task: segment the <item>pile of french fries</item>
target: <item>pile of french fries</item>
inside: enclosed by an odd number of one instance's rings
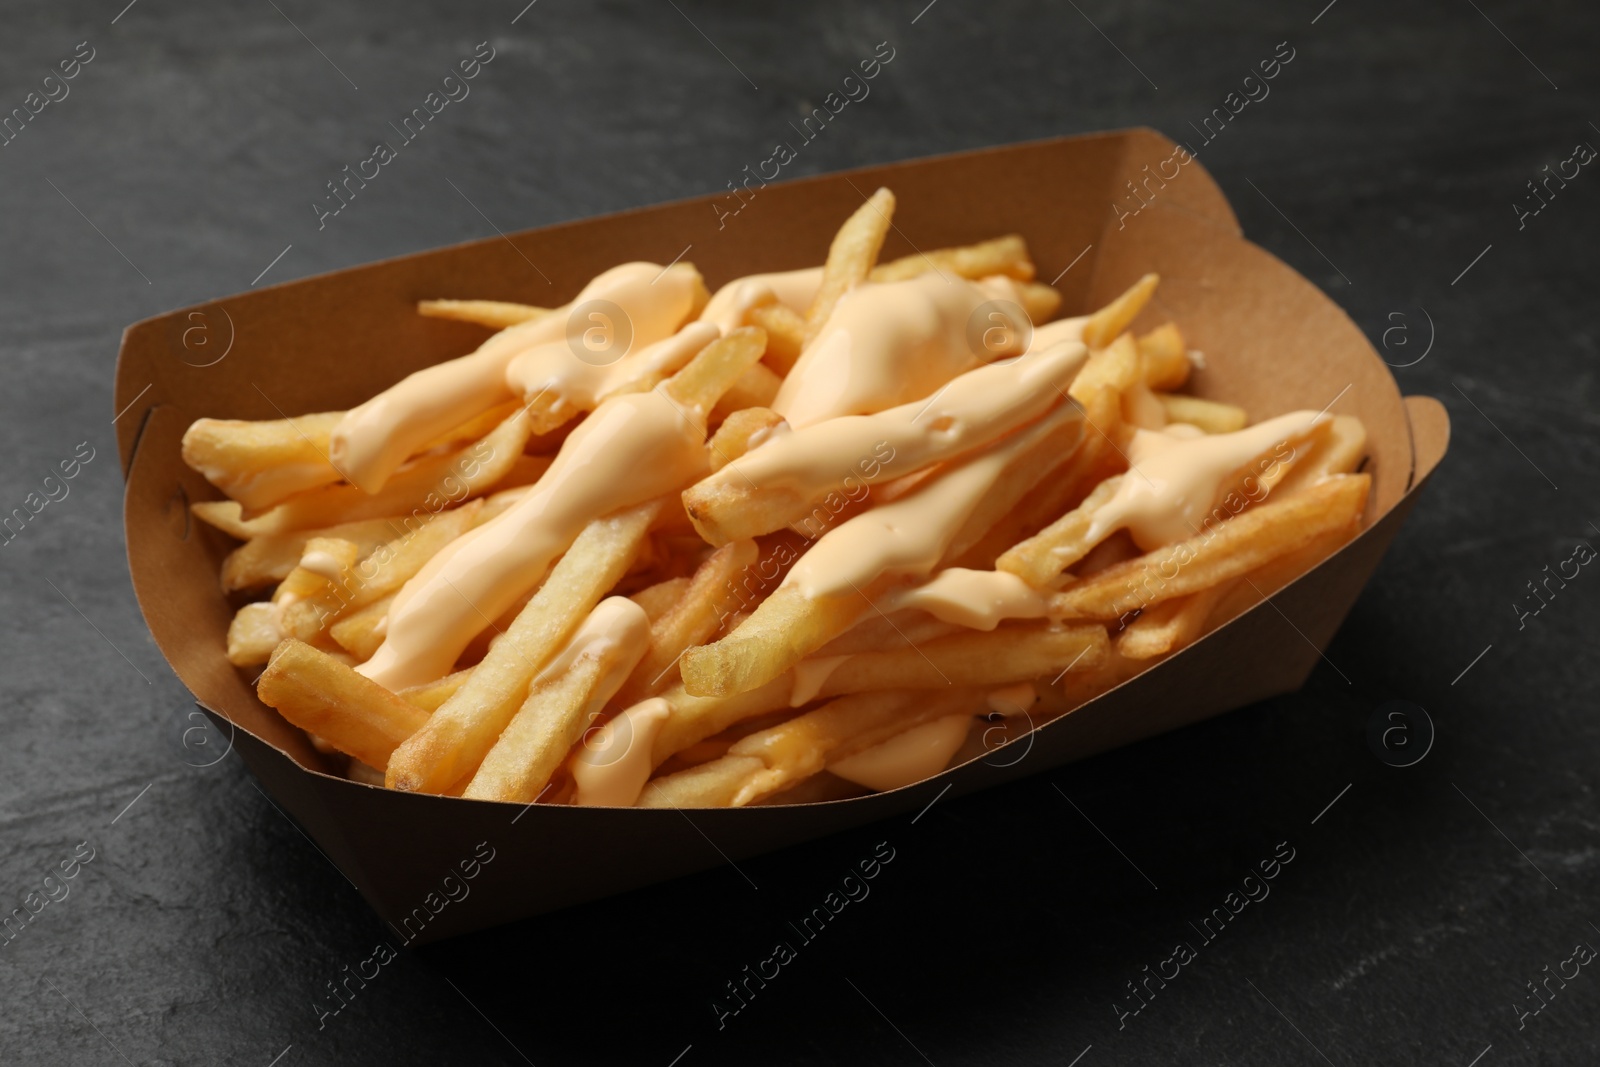
[[[1125,488],[1136,438],[1176,448],[1248,426],[1242,408],[1182,393],[1196,359],[1175,323],[1132,331],[1157,289],[1154,274],[1079,322],[1086,354],[1068,389],[1045,394],[1018,428],[959,452],[923,434],[898,440],[894,464],[868,464],[878,423],[863,431],[863,460],[824,486],[732,476],[738,460],[793,432],[769,405],[848,292],[937,272],[951,279],[1009,278],[1033,323],[1053,319],[1061,297],[1039,283],[1021,236],[877,262],[895,204],[881,189],[838,230],[808,308],[758,300],[728,331],[708,330],[684,363],[609,376],[614,393],[662,390],[705,437],[706,471],[674,492],[591,520],[533,588],[481,631],[442,678],[393,691],[357,671],[383,643],[394,598],[441,550],[504,513],[541,481],[573,427],[610,397],[522,396],[498,403],[422,446],[373,494],[349,482],[329,457],[339,411],[257,422],[199,419],[184,436],[183,458],[226,496],[192,506],[197,517],[241,542],[222,563],[221,588],[238,603],[226,654],[238,668],[259,672],[258,693],[354,780],[390,788],[519,803],[607,803],[687,807],[782,803],[859,794],[845,773],[944,722],[946,742],[922,774],[983,752],[982,736],[999,715],[1034,729],[1190,644],[1332,552],[1359,530],[1369,491],[1361,423],[1344,415],[1305,421],[1228,475],[1191,534],[1142,550],[1129,531],[1097,520]],[[918,574],[889,567],[852,591],[819,594],[785,575],[826,553],[834,530],[878,521],[889,538],[904,504],[982,464],[988,464],[931,565]],[[972,626],[934,616],[904,594],[930,580],[971,571],[1007,574],[1033,609]],[[504,330],[568,311],[478,300],[426,300],[419,313]],[[630,767],[621,792],[586,793],[586,766],[623,761]]]

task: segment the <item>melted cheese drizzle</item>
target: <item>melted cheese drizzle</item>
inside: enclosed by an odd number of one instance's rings
[[[720,335],[713,323],[692,322],[669,337],[638,349],[636,344],[625,356],[607,364],[592,363],[579,358],[565,340],[538,345],[513,359],[504,374],[509,387],[530,403],[539,395],[552,399],[551,414],[568,416],[594,409],[602,400],[617,392],[626,391],[630,382],[665,377],[682,367],[697,353]]]
[[[1127,452],[1131,465],[1114,497],[1095,512],[1086,537],[1094,543],[1125,527],[1141,550],[1149,551],[1185,540],[1202,532],[1202,524],[1214,508],[1225,481],[1259,456],[1300,438],[1330,416],[1309,411],[1296,411],[1235,432],[1209,435],[1181,423],[1162,431],[1136,430]]]
[[[923,579],[932,572],[977,504],[1010,464],[1066,421],[1082,422],[1081,408],[1063,404],[1037,422],[928,477],[904,496],[867,510],[825,533],[797,560],[781,585],[796,588],[809,599],[843,595],[860,589],[883,574]]]
[[[849,654],[817,657],[800,661],[792,668],[793,680],[789,706],[797,708],[815,699],[833,672],[846,661],[851,658]]]
[[[671,713],[671,706],[664,698],[656,697],[638,703],[623,711],[584,741],[570,760],[569,767],[578,788],[574,803],[580,806],[630,807],[635,805],[653,770],[652,753],[656,735]]]
[[[649,619],[643,609],[627,597],[613,596],[600,601],[551,659],[545,663],[531,681],[530,688],[558,678],[568,672],[580,659],[602,659],[608,661],[596,683],[590,699],[595,707],[601,706],[622,684],[642,656],[649,641]]]
[[[402,587],[389,611],[387,636],[372,657],[356,670],[393,690],[442,678],[474,637],[542,579],[552,562],[567,549],[590,521],[682,488],[704,474],[708,467],[702,427],[686,419],[677,405],[661,391],[612,396],[573,430],[541,479],[506,511],[451,542]]]
[[[924,584],[891,592],[876,605],[885,613],[906,609],[921,610],[942,621],[977,630],[992,631],[1004,620],[1041,618],[1046,616],[1046,595],[1030,586],[1021,578],[1008,572],[992,570],[984,571],[953,567],[944,570]]]
[[[628,263],[599,274],[571,302],[547,316],[500,331],[471,354],[417,371],[345,414],[331,434],[329,447],[332,464],[351,482],[370,494],[378,491],[400,465],[429,442],[471,418],[513,397],[504,377],[509,364],[518,355],[536,345],[564,339],[571,310],[592,299],[607,299],[621,308],[631,321],[634,345],[651,344],[672,334],[691,311],[700,280],[692,265],[678,263],[665,269],[650,263]]]
[[[343,571],[343,566],[340,560],[331,553],[320,550],[310,550],[303,553],[298,563],[298,567],[320,576],[332,582],[339,580]]]
[[[898,469],[916,470],[940,454],[953,455],[973,449],[1039,417],[1064,400],[1067,388],[1088,357],[1082,344],[1065,343],[1006,362],[984,366],[954,378],[930,399],[921,399],[870,415],[843,416],[751,441],[751,449],[714,474],[708,481],[791,489],[803,499],[816,499],[837,485],[842,472],[855,473],[865,459],[882,458],[885,446],[900,461]],[[872,481],[895,463],[885,460]]]
[[[929,396],[954,377],[981,362],[969,337],[973,313],[987,301],[1001,299],[1017,302],[1019,293],[1013,281],[999,277],[976,283],[931,272],[902,282],[860,284],[841,298],[813,343],[806,348],[782,384],[772,407],[797,429],[839,416],[870,414]],[[1021,323],[1015,323],[1007,334],[1014,341],[1021,336]],[[1016,353],[1003,348],[985,355],[998,357]]]
[[[915,726],[879,744],[847,758],[830,762],[826,769],[835,775],[877,791],[888,791],[923,780],[943,770],[965,741],[972,721],[972,716],[963,714],[941,718]]]
[[[700,316],[700,321],[716,324],[724,333],[747,324],[745,318],[751,308],[763,302],[769,292],[778,302],[802,315],[806,313],[820,286],[823,268],[819,266],[795,271],[749,275],[735,280],[723,286],[713,295]]]

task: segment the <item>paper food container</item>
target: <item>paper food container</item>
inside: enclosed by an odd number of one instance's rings
[[[948,787],[951,797],[1035,773],[1298,688],[1311,671],[1447,448],[1448,419],[1437,400],[1401,396],[1393,376],[1353,322],[1309,281],[1243,237],[1225,197],[1197,162],[1179,163],[1173,142],[1149,130],[1136,130],[988,149],[748,189],[477,241],[245,293],[138,322],[123,337],[115,388],[119,448],[126,475],[125,525],[133,587],[155,639],[180,678],[274,799],[410,943],[422,943],[657,882],[925,806]],[[387,791],[336,777],[303,735],[258,700],[247,678],[225,659],[225,634],[235,607],[219,590],[218,571],[231,539],[189,517],[188,504],[220,495],[180,460],[180,436],[197,417],[264,419],[351,407],[415,369],[468,352],[487,335],[481,327],[417,316],[418,298],[475,297],[558,306],[601,270],[628,260],[693,261],[713,287],[742,274],[820,264],[836,227],[880,184],[893,188],[899,204],[884,258],[1016,232],[1025,235],[1044,281],[1055,279],[1068,314],[1099,307],[1147,270],[1160,272],[1162,285],[1137,327],[1173,320],[1207,360],[1192,378],[1192,392],[1244,405],[1253,421],[1300,408],[1358,415],[1368,429],[1373,492],[1360,535],[1319,566],[1204,638],[1119,687],[1003,748],[897,791],[830,802],[697,811],[521,806]],[[478,873],[464,899],[446,899],[441,881],[467,867]]]

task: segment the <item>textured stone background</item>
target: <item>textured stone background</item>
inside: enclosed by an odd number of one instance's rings
[[[1520,230],[1513,204],[1540,169],[1599,139],[1593,5],[1477,2],[1112,3],[672,4],[526,2],[314,4],[299,0],[8,3],[0,11],[0,108],[11,109],[85,39],[95,59],[0,155],[0,511],[19,505],[83,441],[95,452],[69,489],[4,547],[0,732],[0,905],[13,907],[83,840],[95,851],[69,892],[0,950],[0,1061],[26,1064],[743,1063],[1533,1064],[1594,1062],[1600,976],[1585,968],[1534,1017],[1525,985],[1600,936],[1595,636],[1600,570],[1590,567],[1519,628],[1514,602],[1582,538],[1598,540],[1594,294],[1600,175],[1588,167]],[[747,863],[707,874],[402,956],[320,1029],[314,998],[389,935],[344,881],[258,791],[234,755],[208,768],[183,741],[193,707],[148,638],[125,576],[110,386],[120,328],[145,315],[273,282],[507,230],[717,190],[884,39],[897,58],[793,168],[808,173],[1047,135],[1147,123],[1180,138],[1284,40],[1297,58],[1203,155],[1253,237],[1325,288],[1397,365],[1402,389],[1442,397],[1455,421],[1452,454],[1304,692],[1042,777]],[[484,39],[497,53],[471,90],[320,233],[308,202]],[[896,851],[881,877],[721,1031],[709,1003],[881,840]],[[1123,1030],[1113,1004],[1282,840],[1296,851],[1266,900],[1250,906]],[[1391,699],[1425,706],[1438,734],[1425,760],[1405,770],[1381,764],[1365,739],[1373,713]]]

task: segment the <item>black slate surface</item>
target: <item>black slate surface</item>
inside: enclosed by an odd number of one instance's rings
[[[0,906],[17,908],[61,862],[80,861],[67,892],[0,947],[0,1062],[29,1064],[734,1063],[1131,1064],[1582,1064],[1596,1061],[1600,975],[1574,961],[1574,946],[1600,942],[1600,817],[1595,816],[1598,568],[1585,565],[1544,604],[1527,586],[1598,540],[1595,294],[1600,175],[1585,166],[1533,216],[1526,183],[1599,138],[1593,5],[1466,2],[1123,3],[669,4],[481,3],[9,3],[0,8],[0,109],[20,108],[60,59],[94,56],[0,151],[0,510],[21,506],[61,461],[80,459],[75,478],[3,545],[0,666]],[[1230,195],[1247,233],[1325,288],[1386,352],[1405,391],[1440,396],[1455,420],[1452,454],[1304,692],[1020,784],[743,864],[395,958],[337,1011],[327,991],[392,936],[230,755],[213,764],[191,704],[146,635],[125,574],[109,386],[120,328],[135,318],[249,287],[492,233],[720,189],[884,40],[895,54],[878,79],[792,166],[796,175],[1047,135],[1147,123],[1181,139],[1285,41],[1295,58],[1200,156]],[[495,54],[471,89],[321,231],[311,202],[483,40]],[[893,849],[878,878],[734,1015],[713,1007],[863,857]],[[1435,732],[1424,759],[1403,769],[1379,761],[1368,728],[1402,724],[1421,751],[1421,718],[1387,720],[1391,700],[1425,707]],[[1210,941],[1196,928],[1262,860],[1294,856]],[[1179,940],[1197,952],[1139,1011],[1126,984],[1162,968]]]

